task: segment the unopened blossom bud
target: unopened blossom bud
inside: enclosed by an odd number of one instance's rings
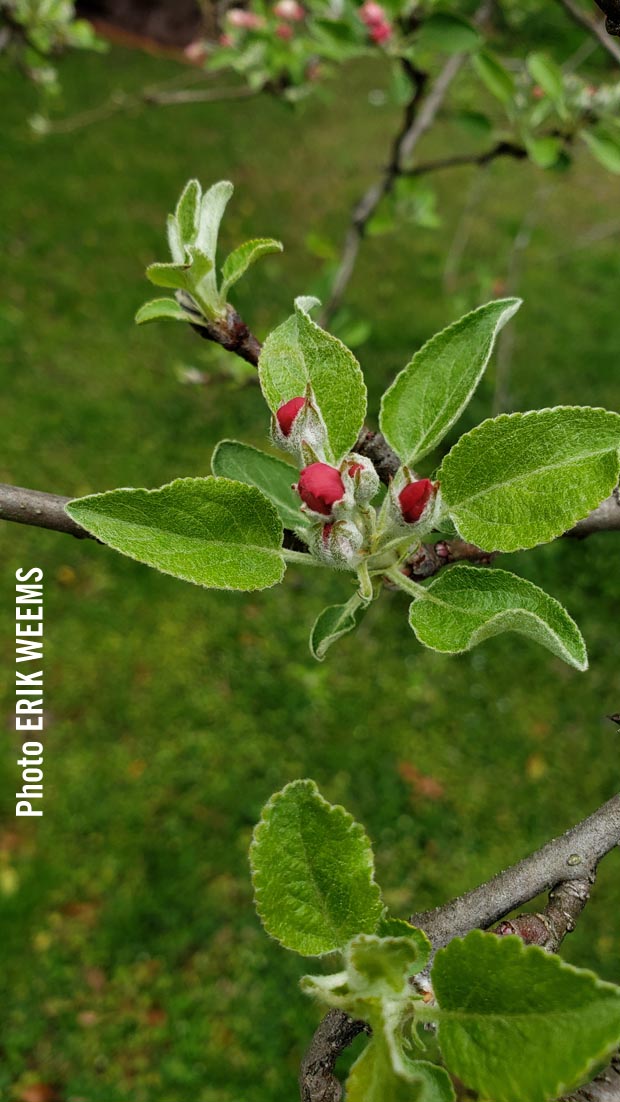
[[[280,19],[288,21],[297,22],[303,20],[305,16],[305,10],[297,0],[278,0],[274,7],[274,14]]]
[[[353,521],[341,520],[320,525],[311,546],[313,552],[321,561],[335,568],[348,570],[353,569],[359,564],[364,540],[362,533]]]
[[[292,27],[286,23],[279,23],[276,27],[275,32],[276,36],[285,41],[292,39],[294,32]]]
[[[303,409],[306,404],[306,400],[302,397],[294,397],[277,409],[276,417],[279,427],[285,437],[289,437],[298,413]]]
[[[392,28],[390,24],[385,22],[375,24],[371,27],[369,32],[371,40],[377,44],[382,45],[391,39],[392,35]]]
[[[366,505],[374,498],[379,489],[380,483],[379,477],[371,461],[365,457],[354,453],[346,459],[341,467],[341,471],[345,471],[352,483],[353,496],[356,504],[361,505]]]
[[[366,0],[360,10],[360,18],[367,26],[371,26],[380,24],[386,22],[386,14],[384,8],[373,0]]]
[[[331,516],[333,507],[338,502],[344,497],[345,489],[341,476],[337,469],[325,463],[318,462],[310,465],[302,470],[296,488],[304,504],[312,511],[322,516]]]
[[[406,523],[413,524],[419,520],[435,490],[434,484],[428,479],[422,479],[410,483],[403,488],[398,497],[401,513]]]
[[[262,17],[253,12],[240,8],[231,8],[227,14],[227,19],[231,26],[242,29],[255,30],[261,28],[264,24]]]

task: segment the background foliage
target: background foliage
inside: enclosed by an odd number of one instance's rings
[[[329,800],[344,802],[373,838],[386,900],[396,914],[427,907],[479,881],[579,818],[617,790],[618,742],[604,714],[618,710],[617,539],[612,533],[502,558],[501,563],[563,598],[587,639],[592,669],[581,675],[517,637],[507,636],[457,659],[421,651],[411,636],[399,594],[375,607],[360,629],[320,666],[307,653],[307,625],[323,605],[343,599],[340,580],[291,568],[288,586],[251,597],[198,591],[99,548],[43,531],[1,528],[0,661],[7,674],[2,712],[8,734],[0,759],[0,1006],[0,1089],[11,1100],[26,1099],[29,1084],[47,1082],[63,1102],[167,1102],[176,1096],[210,1102],[284,1102],[294,1096],[297,1062],[317,1014],[294,989],[305,967],[268,942],[253,914],[246,853],[251,829],[267,796],[296,776],[313,775]],[[229,435],[262,446],[269,426],[259,390],[215,382],[202,389],[179,383],[213,354],[182,327],[133,328],[133,315],[144,297],[143,268],[159,255],[163,218],[187,177],[233,179],[238,189],[224,229],[229,246],[260,228],[285,242],[285,256],[268,258],[242,285],[236,302],[261,336],[290,313],[291,294],[314,290],[321,240],[340,233],[350,203],[374,173],[396,109],[369,105],[375,68],[368,62],[343,71],[332,107],[314,101],[303,108],[303,127],[287,107],[267,97],[241,105],[190,106],[117,116],[83,131],[33,142],[25,126],[31,92],[10,74],[0,77],[5,116],[1,153],[4,286],[0,314],[4,385],[2,480],[77,495],[121,485],[158,485],[178,476],[207,473],[213,444]],[[370,239],[360,259],[349,300],[373,322],[372,338],[357,350],[369,381],[371,409],[394,373],[424,339],[505,282],[516,235],[529,217],[532,243],[520,259],[523,308],[514,323],[511,372],[490,371],[458,429],[470,428],[507,394],[506,409],[522,409],[562,402],[620,407],[615,289],[619,275],[617,185],[582,151],[572,173],[542,177],[530,166],[495,163],[472,200],[470,168],[439,179],[441,227]],[[11,690],[14,569],[35,564],[46,569],[47,792],[43,822],[15,827],[12,793],[17,776]],[[63,89],[69,111],[167,75],[169,64],[114,50],[106,57],[73,55],[63,65]],[[593,901],[563,955],[618,983],[619,853],[606,860]],[[470,207],[468,248],[448,294],[442,268],[466,205]]]

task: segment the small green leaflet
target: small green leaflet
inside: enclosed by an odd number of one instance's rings
[[[427,965],[431,951],[430,941],[422,931],[411,927],[411,933],[404,937],[379,937],[375,935],[359,935],[348,944],[345,957],[350,986],[364,996],[392,998],[396,996],[410,996],[409,977],[421,971]]]
[[[338,639],[354,630],[358,625],[368,605],[360,595],[356,593],[346,604],[329,606],[320,613],[312,628],[309,643],[311,653],[318,661],[323,661],[326,656],[328,650]]]
[[[272,501],[278,512],[284,526],[293,530],[308,527],[310,522],[300,508],[300,499],[292,488],[298,477],[297,469],[277,457],[263,452],[253,447],[237,441],[223,440],[217,446],[212,457],[211,466],[214,475],[222,476],[255,486]]]
[[[410,606],[409,622],[420,642],[433,649],[447,653],[459,653],[471,649],[479,643],[504,631],[514,631],[527,636],[579,670],[587,669],[587,655],[584,640],[577,626],[560,603],[532,583],[503,570],[486,570],[459,564],[441,572]]]
[[[487,50],[483,50],[473,56],[472,61],[477,74],[490,92],[501,102],[506,106],[510,104],[515,94],[516,89],[514,79],[511,74],[493,53]]]
[[[532,78],[543,90],[559,109],[563,107],[564,93],[564,81],[561,68],[548,56],[540,52],[528,54],[526,61],[527,67]]]
[[[259,362],[259,379],[267,403],[274,414],[281,405],[293,398],[303,396],[309,384],[327,430],[332,462],[338,462],[354,446],[366,414],[366,389],[360,365],[353,354],[343,343],[316,324],[310,317],[308,311],[317,300],[298,298],[295,302],[295,314],[269,335],[264,344]]]
[[[441,1011],[438,1015],[438,1039],[447,1068],[485,1098],[500,1102],[543,1102],[554,1099],[581,1083],[620,1043],[620,988],[598,979],[593,973],[570,966],[535,946],[526,947],[520,939],[473,931],[463,939],[456,939],[437,953],[432,973],[433,988]]]
[[[218,182],[206,191],[202,197],[200,204],[195,244],[211,261],[215,265],[216,252],[220,226],[226,207],[235,189],[231,182],[224,180]]]
[[[172,298],[159,298],[143,304],[137,312],[135,316],[135,323],[142,324],[162,318],[170,318],[176,320],[195,323],[197,321]]]
[[[423,20],[415,40],[416,46],[422,49],[437,50],[447,53],[469,52],[478,48],[480,41],[480,34],[472,24],[459,16],[443,12],[435,12]]]
[[[611,493],[617,482],[620,465],[620,414],[587,407],[558,407],[553,409],[505,415],[484,422],[461,438],[445,458],[438,473],[444,506],[462,537],[488,551],[511,551],[528,548],[554,539],[583,518]]]
[[[456,1096],[448,1075],[445,1070],[425,1061],[412,1061],[403,1056],[399,1061],[399,1073],[394,1069],[388,1047],[384,1042],[376,1038],[370,1041],[352,1068],[346,1084],[345,1102],[453,1102]]]
[[[381,408],[380,427],[385,438],[404,463],[412,463],[426,455],[438,444],[466,407],[483,374],[491,355],[497,334],[520,307],[522,300],[511,298],[491,302],[466,315],[432,338],[417,352],[384,395]]]
[[[65,508],[68,514],[101,541],[132,558],[178,578],[211,588],[246,590],[263,589],[281,581],[285,567],[281,555],[282,525],[274,506],[257,488],[225,478],[180,478],[156,490],[136,489],[119,489],[74,500]]]
[[[198,224],[201,195],[201,187],[198,179],[190,179],[186,185],[178,201],[174,216],[176,223],[180,242],[183,247],[194,243],[198,229]]]
[[[541,137],[525,137],[524,142],[529,158],[540,168],[547,169],[555,165],[562,151],[562,142],[560,138],[549,136]]]
[[[363,829],[343,807],[331,805],[321,796],[315,783],[309,779],[291,783],[269,800],[255,829],[250,854],[257,911],[267,932],[287,948],[307,956],[321,955],[343,947],[355,934],[374,932],[381,916],[380,891],[374,879],[374,863],[371,845]]]
[[[228,255],[222,267],[223,281],[220,290],[222,298],[226,299],[229,290],[245,273],[252,264],[261,257],[268,254],[283,251],[283,244],[277,240],[266,238],[249,240]]]
[[[620,174],[620,140],[610,132],[599,128],[595,132],[582,127],[580,135],[586,143],[592,154],[607,170],[615,174]]]

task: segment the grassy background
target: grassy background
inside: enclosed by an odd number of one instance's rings
[[[618,736],[603,716],[619,709],[618,539],[612,535],[551,546],[504,561],[566,602],[588,639],[592,670],[580,675],[518,637],[509,635],[453,660],[418,649],[407,626],[403,599],[389,594],[321,666],[306,651],[309,626],[323,605],[343,595],[343,581],[290,569],[283,587],[250,597],[211,593],[175,582],[101,548],[45,532],[8,525],[0,527],[0,657],[5,680],[2,713],[6,734],[0,759],[0,1096],[14,1102],[42,1081],[64,1102],[290,1102],[300,1054],[318,1016],[295,989],[305,965],[268,941],[253,914],[246,854],[252,826],[269,794],[294,777],[313,776],[329,799],[344,802],[372,834],[386,900],[399,915],[435,904],[512,862],[610,797],[618,786]],[[181,326],[133,327],[133,313],[148,293],[142,268],[163,254],[163,220],[186,177],[231,178],[238,188],[223,232],[227,245],[258,233],[282,238],[286,255],[266,261],[243,285],[236,302],[260,336],[287,314],[292,295],[310,290],[321,271],[303,244],[308,233],[339,236],[349,204],[377,169],[395,111],[368,106],[367,94],[380,75],[354,69],[344,75],[333,104],[305,107],[302,122],[277,102],[169,108],[117,116],[71,134],[31,141],[25,125],[29,93],[9,74],[0,75],[5,116],[0,150],[3,280],[0,315],[3,385],[1,480],[71,495],[125,485],[155,486],[181,475],[207,473],[212,446],[225,435],[261,444],[269,423],[258,391],[225,383],[196,388],[179,384],[178,367],[204,367],[206,348]],[[373,322],[372,338],[360,351],[375,411],[381,390],[422,341],[504,280],[514,236],[532,206],[539,212],[520,277],[525,306],[514,324],[510,409],[576,402],[620,408],[618,312],[617,182],[583,156],[567,176],[544,175],[526,166],[494,165],[472,210],[469,242],[454,295],[443,292],[442,263],[471,192],[468,169],[440,179],[442,227],[369,239],[356,272],[349,301]],[[18,742],[12,723],[14,570],[41,565],[46,576],[46,817],[31,824],[13,819]],[[590,906],[564,955],[619,982],[620,854],[607,858]],[[63,68],[68,112],[98,102],[110,92],[175,74],[172,65],[115,50],[107,57],[74,57]],[[459,427],[470,427],[493,408],[494,367]]]

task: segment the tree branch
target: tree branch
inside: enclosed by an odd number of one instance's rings
[[[436,949],[446,945],[454,937],[463,936],[473,928],[487,928],[511,911],[557,885],[578,880],[592,882],[599,862],[607,853],[620,843],[620,794],[615,796],[590,816],[561,836],[552,840],[536,852],[510,868],[499,873],[488,882],[433,910],[412,915],[409,921],[425,931]]]
[[[65,513],[64,508],[72,499],[58,495],[4,484],[0,484],[0,519],[48,529],[68,534],[81,539],[96,539],[92,535],[74,521]]]
[[[422,163],[410,169],[401,171],[400,175],[407,177],[416,177],[451,168],[472,165],[483,167],[499,157],[506,156],[518,159],[524,159],[528,156],[527,151],[524,147],[508,141],[499,141],[489,149],[481,153],[465,153]]]
[[[301,1063],[299,1081],[301,1102],[340,1102],[342,1095],[342,1086],[334,1074],[334,1069],[337,1058],[352,1042],[357,1035],[362,1032],[370,1033],[370,1027],[363,1021],[355,1020],[339,1010],[332,1010],[327,1013],[318,1026],[310,1045]]]
[[[610,39],[610,35],[620,35],[620,0],[610,0],[606,3],[596,1],[603,12],[607,15],[606,30],[602,28],[602,24],[588,16],[578,3],[573,0],[558,0],[574,22],[587,30],[614,59],[620,65],[620,46]]]
[[[522,915],[502,923],[495,931],[499,936],[515,933],[531,944],[537,944],[550,951],[556,951],[565,935],[571,931],[588,899],[599,861],[620,843],[620,797],[619,793],[587,818],[531,855],[477,888],[433,910],[412,915],[408,921],[426,932],[436,950],[475,928],[487,929],[504,916],[544,892],[552,889],[545,912],[534,915]],[[320,1023],[301,1066],[300,1084],[302,1102],[339,1102],[341,1089],[333,1073],[337,1057],[361,1030],[363,1023],[354,1022],[340,1011],[331,1010]],[[563,1102],[619,1102],[620,1058],[618,1054],[607,1069],[590,1084],[566,1098]]]

